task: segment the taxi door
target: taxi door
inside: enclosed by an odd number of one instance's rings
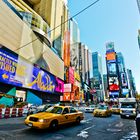
[[[78,116],[79,117],[80,116],[75,108],[71,107],[69,108],[70,110],[69,118],[70,122],[75,122]]]
[[[64,109],[62,113],[60,123],[63,124],[71,122],[70,121],[70,113],[68,108],[67,107],[65,108]]]

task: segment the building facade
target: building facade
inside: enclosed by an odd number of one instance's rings
[[[136,97],[136,88],[134,78],[132,72],[132,70],[128,69],[127,70],[128,84],[129,89],[130,93],[130,97]]]
[[[1,34],[0,39],[1,48],[0,51],[1,58],[3,58],[0,63],[4,66],[0,70],[1,77],[0,78],[0,86],[5,88],[1,88],[0,92],[4,93],[8,93],[10,90],[14,91],[15,96],[20,95],[25,101],[36,104],[40,104],[48,102],[56,102],[60,101],[60,96],[63,92],[64,88],[64,62],[60,58],[51,48],[51,37],[48,32],[50,29],[49,25],[34,9],[33,5],[30,5],[30,1],[25,3],[23,0],[16,1],[12,0],[4,0],[0,2],[0,11],[2,11],[0,18],[1,25],[0,34]]]
[[[100,55],[98,52],[93,52],[92,55],[92,62],[93,66],[92,64],[93,68],[93,88],[96,90],[97,94],[98,101],[103,101],[104,99],[104,92],[103,79],[102,64],[101,56]]]

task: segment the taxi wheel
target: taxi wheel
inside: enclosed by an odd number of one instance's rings
[[[80,124],[81,119],[80,118],[79,116],[76,120],[76,124]]]
[[[58,121],[52,121],[49,128],[52,130],[56,130],[58,127]]]

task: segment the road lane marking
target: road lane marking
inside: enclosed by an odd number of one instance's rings
[[[78,134],[77,135],[77,136],[85,138],[88,138],[89,134],[88,136],[88,132],[84,131],[82,131]]]
[[[78,134],[77,135],[77,136],[85,138],[89,138],[87,137],[89,136],[87,131],[85,130],[88,130],[96,126],[94,125],[91,126],[84,129]]]

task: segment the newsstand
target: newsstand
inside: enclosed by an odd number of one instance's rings
[[[136,118],[136,125],[138,138],[140,140],[140,113],[139,113]]]

